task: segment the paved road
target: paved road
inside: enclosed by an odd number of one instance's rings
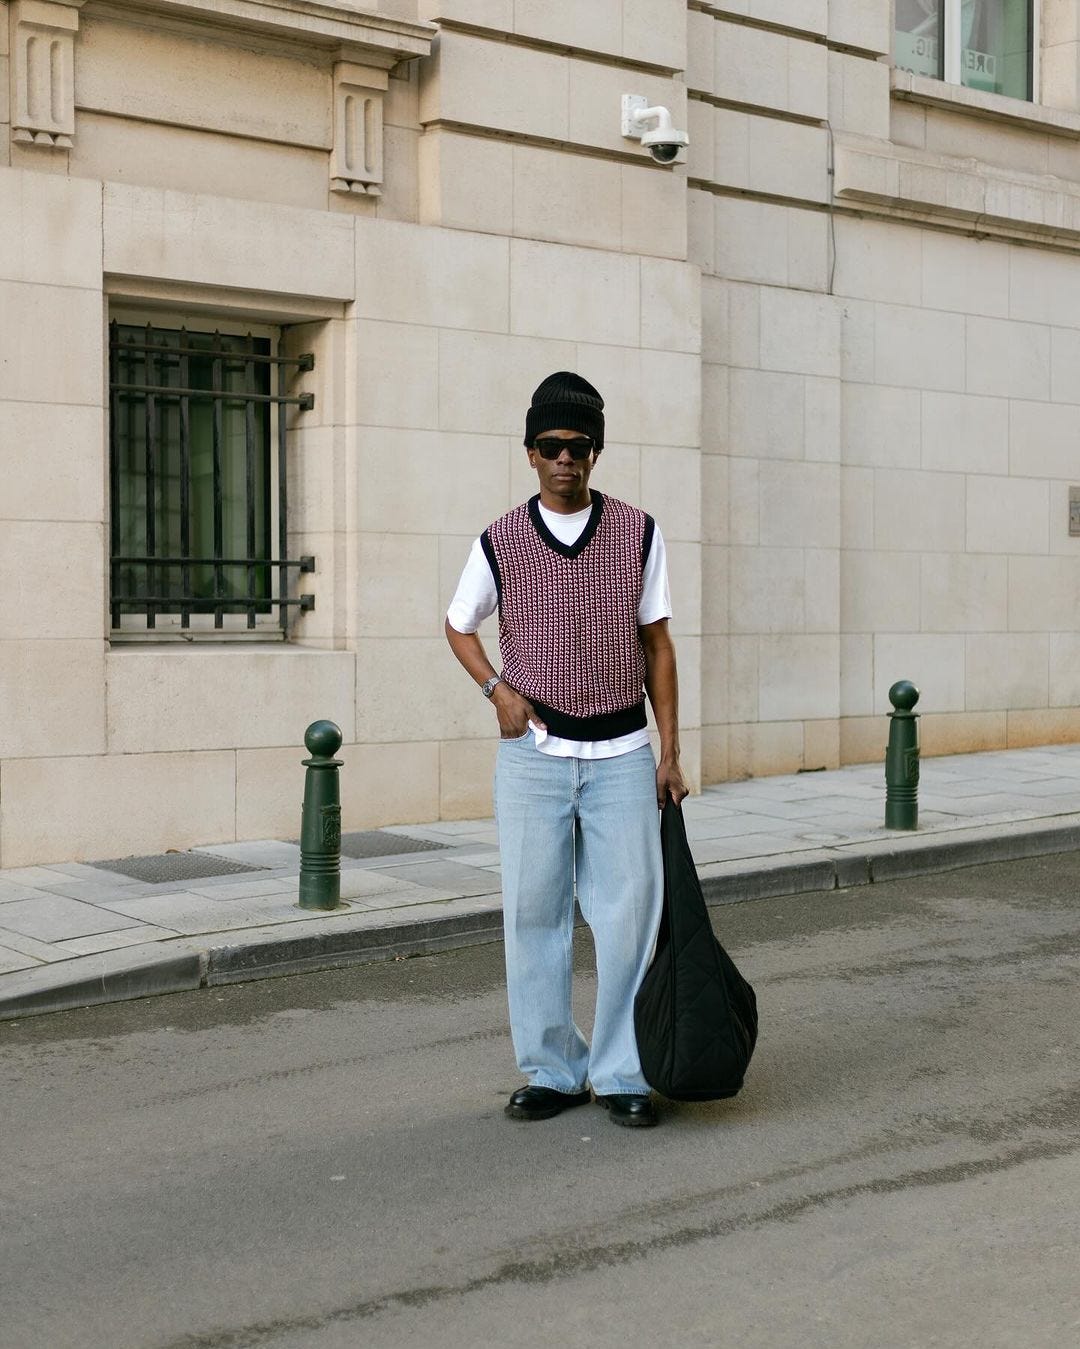
[[[0,1246],[0,1344],[5,1349],[341,1349],[592,1346],[660,1343],[766,1349],[923,1346],[1052,1349],[1080,1344],[1077,1195],[1080,1190],[1080,991],[1077,938],[1079,854],[819,896],[742,904],[717,911],[718,927],[759,991],[763,1034],[746,1091],[732,1103],[666,1107],[660,1130],[620,1131],[594,1106],[531,1126],[504,1120],[502,1102],[517,1081],[504,1024],[499,947],[66,1013],[0,1026],[0,1098],[3,1102]]]

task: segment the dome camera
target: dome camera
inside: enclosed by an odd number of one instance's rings
[[[659,163],[670,164],[677,161],[681,153],[689,145],[689,135],[685,132],[670,127],[666,129],[658,128],[644,134],[641,139],[642,146],[648,150],[652,158]]]
[[[640,140],[642,145],[656,162],[667,165],[677,162],[683,162],[683,152],[689,144],[688,133],[674,127],[670,110],[661,106],[648,106],[646,97],[638,95],[622,95],[622,133],[624,137]]]

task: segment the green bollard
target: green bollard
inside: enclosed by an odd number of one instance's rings
[[[885,827],[892,829],[916,829],[918,825],[918,789],[920,766],[918,715],[913,710],[920,696],[918,688],[910,681],[900,680],[891,687],[888,695],[894,709],[890,715],[890,726],[885,768],[886,790]]]
[[[339,771],[342,762],[333,757],[342,744],[342,733],[336,724],[326,719],[311,723],[305,734],[305,744],[312,757],[303,760],[306,770],[301,832],[301,858],[299,888],[299,907],[311,910],[332,910],[340,905],[340,867],[341,817]]]

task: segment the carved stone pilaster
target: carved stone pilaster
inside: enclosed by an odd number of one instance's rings
[[[71,146],[75,128],[74,79],[74,44],[83,0],[13,0],[9,7],[11,76],[11,123],[13,140],[24,144],[65,149]]]
[[[335,64],[333,74],[334,118],[334,137],[330,169],[331,191],[379,196],[383,179],[383,103],[388,84],[386,71],[342,61]]]

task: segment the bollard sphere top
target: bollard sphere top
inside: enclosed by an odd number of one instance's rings
[[[888,693],[890,701],[895,709],[899,711],[911,711],[919,700],[920,694],[919,690],[914,684],[907,680],[901,680],[892,685]]]
[[[340,747],[343,737],[340,728],[330,720],[318,720],[309,725],[305,733],[304,742],[310,754],[314,756],[333,757]]]

